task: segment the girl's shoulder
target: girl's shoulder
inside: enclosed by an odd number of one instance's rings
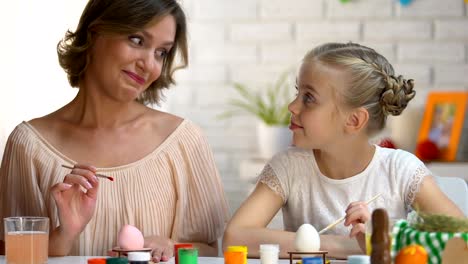
[[[380,174],[387,174],[392,181],[404,183],[409,184],[415,180],[417,180],[422,177],[431,174],[423,162],[412,153],[404,150],[398,149],[391,149],[378,147],[378,152],[379,164],[376,168]]]
[[[308,163],[313,157],[313,152],[312,150],[308,150],[295,147],[289,147],[289,148],[280,152],[279,152],[272,157],[269,163],[272,164],[293,165],[297,165],[305,162]]]
[[[291,147],[274,155],[271,159],[267,164],[274,171],[278,178],[285,178],[283,179],[301,177],[309,174],[313,171],[315,171],[315,166],[314,168],[315,161],[312,150],[307,150],[294,147]]]
[[[384,163],[396,166],[401,166],[413,164],[413,165],[417,166],[424,163],[421,160],[412,153],[405,150],[399,149],[383,148],[385,147],[376,146],[379,160]]]

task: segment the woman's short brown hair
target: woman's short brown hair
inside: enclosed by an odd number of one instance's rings
[[[94,32],[116,34],[130,34],[139,31],[156,19],[162,18],[167,15],[172,15],[176,22],[176,32],[174,45],[167,55],[164,61],[161,76],[149,86],[137,100],[145,104],[159,103],[161,96],[161,90],[168,87],[175,82],[173,78],[173,72],[177,69],[186,67],[188,63],[187,36],[187,30],[185,14],[179,4],[174,0],[90,0],[86,6],[81,16],[77,29],[73,32],[68,30],[64,38],[57,44],[58,61],[67,74],[69,82],[72,87],[78,87],[89,63],[89,50],[93,45],[95,37]],[[180,65],[176,67],[174,63],[177,52],[180,52]]]

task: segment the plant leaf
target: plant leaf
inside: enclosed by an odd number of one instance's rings
[[[240,99],[232,99],[228,101],[228,105],[232,108],[218,115],[218,118],[227,118],[244,113],[249,113],[260,119],[265,123],[269,125],[278,125],[287,126],[290,121],[290,114],[288,108],[289,102],[292,100],[289,89],[288,78],[291,73],[291,69],[281,73],[275,82],[256,92],[250,89],[246,85],[239,83],[234,83],[233,87],[241,97]]]

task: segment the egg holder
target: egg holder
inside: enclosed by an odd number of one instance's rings
[[[118,255],[118,257],[122,257],[122,256],[126,257],[128,252],[150,252],[153,250],[150,248],[144,248],[136,250],[126,250],[122,249],[119,247],[114,247],[112,250],[112,252],[116,252]]]
[[[323,264],[326,264],[326,256],[328,253],[328,251],[322,251],[304,252],[295,251],[286,252],[290,255],[289,256],[290,264],[293,264],[293,256],[296,255],[321,255],[322,261],[323,259]]]

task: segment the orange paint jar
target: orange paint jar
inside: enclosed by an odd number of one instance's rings
[[[224,252],[224,264],[244,264],[246,258],[245,255],[246,253],[238,251],[228,251]]]

